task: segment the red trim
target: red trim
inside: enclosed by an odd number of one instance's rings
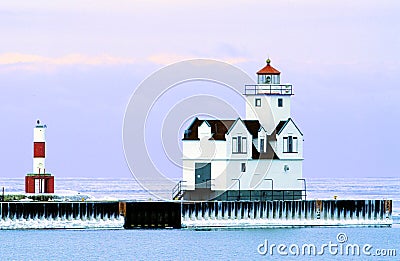
[[[34,142],[34,158],[45,158],[45,142]]]
[[[35,193],[35,180],[34,178],[30,176],[26,176],[25,179],[25,192],[28,193]]]
[[[54,177],[52,176],[51,178],[47,179],[46,186],[46,190],[47,192],[45,193],[54,193]]]

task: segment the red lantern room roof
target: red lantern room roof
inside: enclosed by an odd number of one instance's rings
[[[271,62],[270,59],[267,59],[267,65],[256,73],[259,75],[280,75],[280,71],[279,71],[271,66],[270,63]]]

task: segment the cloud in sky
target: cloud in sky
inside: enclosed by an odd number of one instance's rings
[[[47,57],[39,55],[30,54],[22,53],[4,53],[0,55],[0,66],[4,65],[6,69],[10,69],[10,68],[15,70],[19,69],[26,70],[41,70],[46,69],[47,71],[49,65],[54,66],[86,65],[90,65],[94,66],[101,65],[111,65],[132,64],[136,61],[132,58],[118,57],[107,55],[92,56],[81,54],[71,54],[63,56],[57,57]]]
[[[148,56],[147,60],[153,63],[162,65],[166,65],[184,60],[186,60],[198,58],[203,58],[220,60],[231,64],[237,64],[249,61],[249,59],[245,57],[236,57],[232,56],[230,57],[226,56],[218,57],[199,57],[195,55],[184,55],[176,53],[161,53],[163,54],[159,54]]]
[[[199,57],[195,55],[184,55],[177,53],[163,53],[152,55],[143,59],[138,59],[126,57],[119,57],[105,54],[96,56],[92,56],[81,54],[70,54],[58,57],[49,57],[38,55],[23,53],[4,53],[0,55],[0,70],[3,65],[6,69],[19,70],[47,71],[49,65],[54,66],[86,65],[93,66],[129,65],[148,62],[160,65],[166,65],[184,60],[194,59]],[[228,63],[235,64],[246,62],[250,59],[244,57],[224,56],[222,57],[203,57],[206,58],[217,59]]]

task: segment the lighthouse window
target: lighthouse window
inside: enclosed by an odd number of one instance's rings
[[[248,138],[239,136],[237,137],[233,137],[232,140],[232,152],[235,153],[247,153],[247,139]]]
[[[241,172],[246,172],[246,163],[241,163]]]
[[[255,99],[255,106],[257,107],[261,107],[261,99],[257,99],[259,98]]]
[[[283,99],[282,98],[278,98],[278,107],[283,107]]]
[[[242,151],[241,149],[242,153],[247,153],[247,139],[248,138],[244,137],[242,139]]]
[[[260,139],[260,152],[264,152],[265,151],[264,146],[264,139]]]
[[[283,152],[286,153],[297,153],[298,151],[298,141],[297,137],[289,136],[283,138]]]
[[[293,152],[293,138],[294,137],[290,136],[288,138],[288,152]]]

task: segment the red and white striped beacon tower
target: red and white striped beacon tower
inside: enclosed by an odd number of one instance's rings
[[[41,124],[40,120],[37,120],[37,123],[34,129],[33,160],[33,172],[26,175],[25,180],[25,193],[54,193],[54,177],[50,173],[46,173],[45,165],[46,151],[45,132],[48,126]]]

